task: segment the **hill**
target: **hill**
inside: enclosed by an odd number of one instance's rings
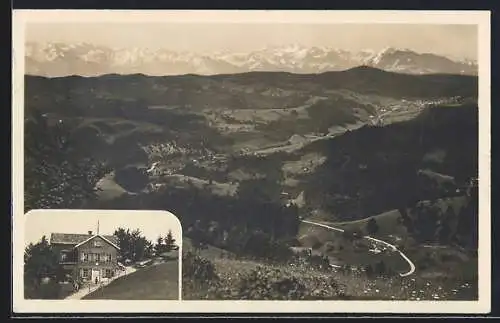
[[[381,127],[364,127],[330,140],[318,142],[304,148],[303,154],[315,152],[325,155],[325,162],[317,168],[308,183],[309,188],[306,192],[306,199],[313,200],[326,209],[341,216],[343,214],[349,219],[362,218],[369,214],[378,213],[399,207],[396,202],[404,206],[425,199],[433,199],[445,196],[462,195],[466,179],[477,176],[478,126],[477,105],[464,105],[459,107],[436,107],[427,110],[414,119]],[[448,178],[446,182],[442,182],[442,178]]]
[[[345,129],[375,122],[383,122],[395,114],[397,121],[410,118],[427,106],[445,102],[455,102],[462,97],[477,97],[477,78],[457,75],[434,75],[416,76],[392,73],[365,67],[345,71],[303,75],[259,72],[231,75],[202,76],[188,75],[165,77],[150,77],[138,74],[125,76],[109,75],[98,77],[82,77],[76,76],[57,78],[26,76],[25,110],[38,109],[52,122],[66,122],[75,128],[75,137],[79,138],[92,148],[92,153],[120,167],[130,164],[148,164],[148,156],[143,149],[155,149],[164,154],[159,144],[168,142],[189,150],[195,160],[209,153],[250,153],[288,147],[288,140],[294,135],[304,136],[306,143],[324,135],[342,133]]]

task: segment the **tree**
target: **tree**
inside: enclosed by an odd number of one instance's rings
[[[168,252],[175,249],[176,247],[175,241],[176,241],[173,237],[171,230],[169,230],[164,240],[165,246],[165,251]]]
[[[450,240],[452,231],[451,229],[451,225],[452,224],[456,217],[452,207],[450,206],[449,205],[441,220],[436,233],[437,237],[436,237],[439,242],[443,244],[447,244]]]
[[[408,214],[407,208],[404,206],[402,206],[398,208],[398,210],[401,216],[401,221],[409,233],[413,233],[415,230],[414,231],[414,226],[412,221]]]
[[[25,293],[25,298],[57,298],[58,292],[58,282],[63,278],[63,272],[58,260],[57,254],[52,249],[44,235],[39,242],[35,244],[30,243],[25,249],[24,258],[24,271]],[[48,285],[42,287],[42,280],[49,277],[50,281]]]
[[[125,259],[131,259],[131,245],[130,234],[130,230],[126,230],[123,228],[119,228],[115,230],[114,234],[117,238],[118,240],[118,245],[120,248],[120,252],[121,256]]]
[[[239,198],[246,200],[254,201],[258,203],[263,202],[265,203],[279,200],[281,193],[281,187],[277,181],[277,180],[270,177],[250,179],[240,182],[238,187],[237,194]]]
[[[74,126],[65,121],[61,121],[54,125],[50,125],[45,117],[37,109],[27,109],[25,123],[25,156],[24,161],[25,177],[25,211],[43,208],[73,208],[83,206],[85,202],[94,200],[97,196],[96,184],[108,170],[101,162],[93,158],[86,152],[84,144],[78,140],[78,134],[73,130]]]
[[[372,217],[367,223],[366,228],[366,230],[369,235],[373,235],[377,233],[379,229],[379,227],[376,220]]]
[[[133,240],[133,258],[135,261],[139,261],[144,259],[147,255],[147,250],[148,246],[147,245],[148,241],[143,237],[137,237],[137,238]]]
[[[362,238],[363,235],[360,229],[358,228],[346,228],[342,234],[344,238],[350,241],[353,241]]]
[[[164,244],[163,237],[159,236],[157,239],[155,247],[155,253],[158,255],[162,253],[164,249]]]
[[[150,258],[154,256],[155,254],[155,248],[154,244],[150,241],[144,238],[146,241],[145,246],[145,250],[144,254],[145,258]]]
[[[130,229],[119,228],[113,233],[117,237],[121,255],[123,258],[128,259],[135,261],[139,261],[145,258],[152,256],[153,250],[153,244],[142,235],[141,231],[137,229],[130,231]]]
[[[374,269],[373,269],[372,265],[366,265],[365,268],[365,272],[367,277],[369,278],[373,278],[374,273]]]
[[[187,235],[191,238],[192,245],[196,252],[198,252],[202,249],[206,249],[207,247],[208,239],[209,241],[208,236],[204,225],[201,220],[197,219],[193,225],[193,226],[189,227],[187,231]]]
[[[377,262],[374,269],[374,273],[378,275],[382,275],[386,274],[387,270],[384,261],[380,261],[378,262]]]

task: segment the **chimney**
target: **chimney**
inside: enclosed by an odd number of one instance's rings
[[[92,235],[92,231],[88,231],[88,234],[91,235]]]

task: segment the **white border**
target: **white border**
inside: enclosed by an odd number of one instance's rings
[[[122,313],[158,312],[163,313],[184,313],[188,312],[203,313],[229,313],[250,312],[273,313],[279,312],[288,313],[446,313],[450,314],[473,313],[489,313],[491,308],[491,293],[490,178],[490,11],[284,11],[229,11],[203,10],[189,11],[179,10],[173,11],[67,10],[15,10],[13,14],[13,146],[13,234],[14,256],[14,312],[24,312],[67,313],[67,312]],[[290,301],[150,301],[146,303],[139,301],[106,301],[104,305],[101,301],[72,301],[32,301],[28,302],[19,299],[19,290],[22,296],[22,272],[19,261],[23,244],[23,139],[24,26],[26,22],[54,23],[59,22],[91,22],[162,23],[168,22],[199,23],[291,23],[323,24],[327,23],[390,24],[457,24],[478,25],[479,101],[479,120],[480,124],[479,145],[479,188],[480,192],[479,245],[479,301]]]

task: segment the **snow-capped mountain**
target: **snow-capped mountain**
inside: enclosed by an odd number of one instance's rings
[[[461,61],[430,53],[419,53],[406,49],[388,48],[378,52],[369,50],[355,52],[325,47],[307,47],[296,44],[284,46],[271,46],[246,53],[218,52],[201,54],[164,49],[132,48],[113,48],[85,43],[66,44],[62,43],[50,43],[42,44],[30,42],[26,44],[25,50],[26,62],[25,66],[26,74],[46,76],[50,77],[72,75],[92,76],[112,73],[123,74],[140,73],[148,75],[209,74],[224,74],[254,71],[280,71],[296,73],[318,73],[343,70],[362,65],[370,66],[389,71],[414,74],[442,73],[477,75],[477,62],[470,60]]]

